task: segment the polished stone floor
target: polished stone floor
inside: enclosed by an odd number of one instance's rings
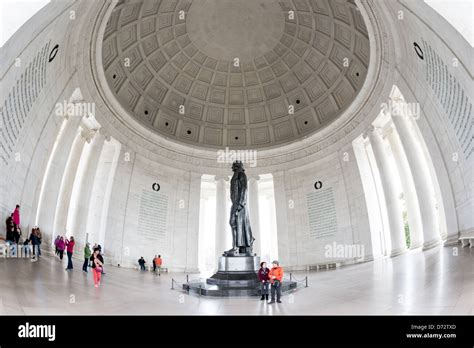
[[[175,315],[218,314],[222,315],[237,314],[290,315],[393,314],[474,314],[474,249],[457,247],[457,256],[452,247],[439,247],[426,251],[416,250],[397,257],[332,270],[308,273],[309,287],[299,289],[282,297],[283,304],[269,305],[254,298],[232,298],[220,299],[199,297],[171,289],[171,279],[184,280],[184,274],[165,274],[159,277],[147,272],[108,266],[100,288],[94,288],[91,272],[83,274],[79,260],[75,262],[75,270],[69,273],[64,270],[66,262],[47,256],[35,263],[22,259],[0,259],[0,314],[8,314],[158,314]],[[297,279],[303,278],[306,274],[296,273]],[[191,280],[200,275],[190,275]]]

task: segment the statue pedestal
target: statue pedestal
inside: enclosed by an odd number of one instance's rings
[[[257,287],[259,283],[258,275],[257,273],[260,266],[260,257],[256,256],[220,256],[218,264],[218,272],[206,280],[206,283],[212,285],[217,285],[224,288],[232,288],[253,289]]]
[[[260,257],[255,255],[243,254],[237,254],[234,256],[220,256],[218,264],[218,271],[204,282],[200,281],[193,281],[182,285],[183,289],[187,291],[197,293],[204,296],[216,296],[220,297],[241,296],[255,296],[259,295],[260,289],[260,282],[258,278],[258,270],[260,267]],[[287,291],[296,288],[296,283],[284,281],[282,284],[282,291]]]

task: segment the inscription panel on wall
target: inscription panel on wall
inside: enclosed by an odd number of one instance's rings
[[[38,96],[41,92],[46,84],[47,70],[47,63],[51,57],[48,58],[50,44],[49,42],[40,49],[34,58],[26,67],[8,93],[5,100],[0,103],[1,110],[0,127],[0,160],[7,166],[12,158],[15,147],[19,138],[20,138],[23,127],[27,121],[33,106]]]
[[[449,71],[448,66],[428,43],[423,40],[424,52],[419,52],[419,57],[426,60],[426,73],[425,78],[439,100],[448,117],[466,159],[470,158],[474,151],[474,123],[472,103],[468,94],[457,80]]]
[[[309,233],[311,238],[320,238],[330,236],[336,234],[337,230],[337,220],[335,203],[333,189],[330,187],[328,188],[309,193],[306,195],[309,223]]]
[[[167,230],[168,200],[168,196],[157,192],[147,190],[143,190],[140,199],[138,229],[138,234],[143,237],[150,240],[163,240],[166,238]]]

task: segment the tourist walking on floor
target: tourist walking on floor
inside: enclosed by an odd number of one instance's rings
[[[73,268],[72,258],[74,249],[75,242],[73,236],[71,236],[69,240],[67,239],[65,240],[66,250],[67,250],[68,264],[66,270],[72,270]]]
[[[271,269],[267,268],[266,262],[261,262],[259,271],[258,272],[258,276],[261,283],[261,299],[259,300],[268,300],[269,282],[269,274],[270,270]]]
[[[146,270],[145,265],[146,261],[144,260],[143,255],[138,261],[139,267],[140,265],[140,270],[144,270],[142,271]]]
[[[60,261],[61,259],[62,261],[65,248],[65,242],[63,237],[61,236],[57,244],[57,245]]]
[[[89,246],[89,243],[86,243],[84,250],[84,257],[83,272],[88,273],[88,266],[89,260],[91,256],[91,250]]]
[[[92,249],[92,254],[94,250],[98,248],[98,247],[97,243],[95,243],[92,248],[91,251]],[[90,267],[92,267],[92,256],[90,259]],[[100,253],[100,248],[99,251]]]
[[[41,256],[41,252],[42,236],[40,229],[37,225],[36,227],[36,231],[37,243],[37,253],[38,251],[37,257]]]
[[[36,232],[36,228],[33,228],[30,235],[29,239],[31,242],[32,247],[33,251],[33,255],[31,260],[32,262],[37,261],[39,255],[38,254],[38,238]]]
[[[100,255],[103,255],[102,250],[102,248],[100,244],[97,244],[97,247],[99,250]],[[102,269],[101,275],[104,276],[106,274],[104,269],[104,265],[103,264]]]
[[[101,276],[102,273],[104,260],[98,248],[95,248],[91,257],[93,274],[94,280],[94,285],[96,288],[100,286]]]
[[[272,268],[269,273],[269,277],[271,284],[271,300],[269,304],[275,303],[275,294],[276,292],[276,297],[277,301],[276,302],[281,303],[281,290],[283,275],[283,271],[282,267],[279,266],[279,262],[275,260],[275,261],[272,262]]]

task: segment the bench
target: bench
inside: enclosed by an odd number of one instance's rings
[[[460,233],[459,239],[461,242],[462,247],[465,247],[470,246],[470,248],[474,248],[474,229],[473,231],[469,231],[463,232]]]
[[[321,263],[310,265],[307,266],[307,271],[311,271],[314,270],[318,271],[321,269],[326,269],[326,270],[330,269],[334,269],[338,267],[340,267],[341,263],[337,261],[330,261],[332,262]]]
[[[161,272],[164,273],[162,272],[168,273],[168,268],[164,267],[161,267]],[[148,266],[148,271],[153,272],[153,266]],[[138,268],[139,270],[139,267]]]

